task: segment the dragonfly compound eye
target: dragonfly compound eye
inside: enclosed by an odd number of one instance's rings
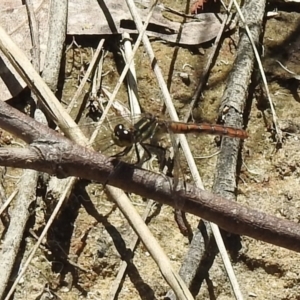
[[[120,147],[125,147],[132,146],[134,142],[133,140],[134,140],[132,131],[129,130],[125,128],[126,127],[122,124],[119,124],[115,126],[114,131],[112,136],[114,143]]]

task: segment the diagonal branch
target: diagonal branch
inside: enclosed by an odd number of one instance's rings
[[[296,251],[300,251],[300,225],[293,222],[281,219],[241,205],[190,185],[180,186],[175,193],[171,187],[173,180],[162,175],[147,171],[125,163],[119,163],[116,159],[106,157],[74,143],[61,135],[16,110],[0,100],[0,127],[15,134],[31,144],[27,149],[0,148],[0,165],[23,168],[29,168],[63,177],[74,176],[88,179],[104,183],[110,175],[110,184],[129,192],[135,193],[145,197],[150,197],[161,203],[182,209],[217,224],[222,228],[232,233],[244,235]],[[113,168],[118,162],[118,169]]]

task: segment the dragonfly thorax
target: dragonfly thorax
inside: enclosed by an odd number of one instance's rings
[[[119,124],[115,126],[114,131],[112,135],[112,138],[115,144],[120,147],[125,147],[132,146],[134,143],[134,133],[130,130],[126,129],[124,125],[123,124]]]

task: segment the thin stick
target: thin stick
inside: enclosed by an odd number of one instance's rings
[[[123,261],[120,268],[118,273],[113,283],[112,284],[111,288],[107,297],[107,300],[112,300],[116,299],[116,296],[119,289],[120,284],[123,279],[127,266],[127,262]],[[147,218],[151,211],[154,202],[153,200],[149,200],[147,204],[147,206],[142,216],[142,220],[145,222]],[[134,252],[139,238],[137,234],[133,233],[132,240],[128,248],[132,251],[130,252],[133,253]]]
[[[18,192],[18,191],[16,188],[14,191],[7,199],[3,204],[0,209],[0,217],[1,215],[6,209],[14,198]]]
[[[277,63],[287,72],[293,76],[290,77],[297,79],[295,80],[300,80],[300,75],[297,75],[295,72],[291,71],[283,65],[280,61],[276,60]]]
[[[132,56],[128,61],[125,66],[123,70],[112,94],[99,121],[97,123],[96,129],[91,137],[90,142],[93,142],[97,136],[99,132],[100,128],[108,113],[111,107],[122,84],[133,60],[135,54],[142,40],[143,35],[145,32],[150,20],[155,7],[155,5],[153,5],[150,10],[148,15],[145,21],[142,31],[140,31],[134,47],[132,51]]]
[[[152,47],[147,36],[144,36],[143,39],[144,46],[150,59],[150,63],[153,64],[154,63],[153,69],[164,97],[165,103],[172,120],[179,121],[177,113],[173,105],[171,97],[169,93],[160,68],[155,57]],[[203,184],[197,169],[197,167],[190,149],[186,137],[183,135],[179,135],[178,138],[185,155],[194,180],[197,187],[203,188]],[[142,28],[142,23],[139,15],[136,10],[135,3],[131,0],[127,0],[127,4],[134,20],[139,33]],[[220,246],[219,250],[223,252],[224,256],[221,257],[227,257],[227,261],[230,261],[226,251],[227,250],[223,251],[225,248],[219,229],[216,225],[211,224],[215,238],[218,240],[218,245],[222,245],[222,247]],[[224,262],[225,266],[229,264]]]
[[[227,10],[228,14],[227,18],[225,18],[223,22],[220,30],[218,34],[204,71],[201,77],[197,88],[194,95],[193,95],[189,110],[187,114],[185,115],[184,119],[187,123],[192,113],[192,111],[201,94],[202,89],[208,77],[209,72],[214,58],[217,50],[226,25],[231,16],[229,13],[233,4],[233,0],[232,0],[229,5]],[[236,277],[234,273],[232,265],[226,251],[221,234],[219,229],[217,225],[210,223],[211,230],[216,240],[218,248],[220,252],[230,281],[235,295],[237,299],[243,299]],[[195,243],[199,238],[200,232],[197,232],[195,236]],[[201,251],[202,247],[198,247],[199,251]],[[205,255],[203,252],[203,256]]]
[[[103,45],[105,41],[105,39],[101,39],[98,45],[87,70],[84,75],[83,79],[82,79],[78,88],[72,99],[69,104],[67,110],[67,112],[70,112],[74,106],[82,92],[86,83],[96,64],[99,59],[99,56],[103,47]]]
[[[138,218],[138,220],[133,221],[132,219],[136,214],[129,211],[134,208],[129,201],[126,207],[126,216],[130,218],[129,222],[134,226],[134,224],[138,224],[140,228],[132,228],[140,234],[142,231],[143,235],[139,236],[134,233],[133,239],[130,245],[130,248],[133,254],[140,236],[141,240],[149,240],[154,239],[150,231],[143,230],[143,226],[145,226],[145,222],[151,210],[154,201],[149,198],[146,210],[144,212],[142,219]],[[130,67],[130,72],[128,72],[127,79],[131,112],[133,116],[141,113],[140,105],[139,104],[137,94],[138,95],[136,74],[133,62]],[[123,279],[127,266],[127,262],[124,260],[115,279],[111,289],[108,296],[108,299],[115,299],[117,293],[119,289],[120,284]],[[130,38],[129,34],[125,33],[123,34],[124,46],[124,53],[122,52],[125,62],[132,56],[132,47],[130,42]],[[124,203],[130,200],[119,199],[119,197],[114,197],[119,207],[119,202],[121,202],[123,207],[125,207]],[[162,249],[153,248],[156,244],[151,244],[151,246],[148,250],[150,254],[156,251],[161,251]],[[161,257],[165,255],[164,253],[159,253],[155,254]],[[139,147],[138,151],[143,151],[143,147]],[[143,152],[139,152],[141,157]],[[147,236],[150,234],[152,236]],[[163,273],[163,270],[160,271]]]
[[[131,115],[134,116],[140,114],[141,114],[141,109],[139,103],[138,95],[137,82],[136,73],[134,64],[134,60],[131,64],[129,69],[127,73],[127,84],[129,96],[129,104],[130,102]],[[122,38],[124,46],[124,51],[122,51],[123,58],[125,62],[127,62],[133,54],[132,53],[132,48],[130,40],[130,37],[128,33],[124,33]]]
[[[2,298],[4,290],[12,270],[23,236],[26,224],[31,214],[29,208],[35,198],[37,181],[38,177],[38,172],[36,171],[25,169],[18,183],[17,191],[21,191],[17,195],[16,200],[16,204],[11,213],[11,219],[3,245],[3,249],[7,248],[9,251],[1,252],[1,270],[3,270],[0,285],[0,298]],[[39,72],[40,68],[40,55],[39,32],[31,0],[26,0],[25,2],[27,10],[31,36],[31,40],[33,47],[33,53],[32,60],[35,69]],[[37,99],[33,96],[34,101],[37,102]],[[43,115],[41,111],[39,115]],[[11,242],[13,238],[13,243]]]
[[[140,216],[134,208],[131,202],[124,202],[115,194],[116,199],[118,199],[118,206],[127,219],[130,223],[131,227],[136,231],[137,235],[141,238],[143,243],[147,249],[151,249],[156,251],[152,251],[152,256],[159,268],[163,276],[167,282],[174,290],[179,300],[188,299],[192,300],[193,298],[191,294],[178,274],[174,270],[171,264],[169,258],[165,254],[163,250],[157,241],[153,236],[146,224],[143,221]],[[148,237],[145,240],[144,237]],[[127,213],[130,212],[130,215]],[[128,207],[131,206],[131,208]]]
[[[239,5],[236,0],[233,0],[239,15],[242,21],[245,25],[245,28],[252,46],[256,60],[258,64],[260,72],[265,88],[266,92],[269,102],[271,110],[276,133],[277,133],[278,141],[280,143],[282,143],[282,132],[280,128],[279,128],[277,116],[269,90],[267,81],[260,57],[253,39],[252,35],[243,15]]]
[[[229,19],[231,18],[232,14],[230,14],[230,10],[231,10],[233,4],[233,0],[231,0],[230,4],[226,10],[228,13],[227,18],[224,18],[223,22],[211,50],[208,60],[201,76],[197,85],[197,87],[190,103],[189,108],[183,119],[185,122],[189,122],[188,121],[192,115],[192,112],[194,107],[196,103],[199,99],[201,95],[203,87],[206,84],[209,73],[212,66],[212,63],[215,57],[216,53],[217,50],[226,25]]]
[[[76,177],[72,177],[71,179],[66,179],[69,181],[67,187],[65,191],[61,196],[47,223],[44,228],[38,240],[32,249],[30,253],[18,275],[10,289],[4,300],[9,300],[13,293],[17,285],[22,277],[26,271],[28,267],[36,252],[42,243],[42,241],[46,235],[55,218],[64,202],[65,199],[68,194],[70,189],[72,188],[75,183],[77,179]]]
[[[20,185],[22,188],[22,193],[20,190],[16,199],[15,208],[13,213],[11,217],[10,224],[6,234],[5,239],[2,245],[1,256],[1,271],[0,290],[0,294],[1,298],[3,298],[9,277],[17,255],[20,243],[23,238],[23,236],[26,224],[30,215],[29,210],[30,205],[32,204],[35,198],[31,196],[35,194],[35,186],[38,176],[38,172],[33,170],[26,170],[20,180]],[[15,287],[19,281],[15,281],[14,283]],[[9,297],[5,298],[9,300]]]
[[[12,35],[20,29],[23,29],[24,25],[29,21],[25,19],[25,20],[19,23],[17,23],[17,26],[9,31],[8,34],[12,36]],[[33,11],[35,15],[37,15],[41,9],[45,1],[46,0],[41,0],[37,6]]]
[[[39,32],[38,25],[35,12],[34,11],[33,7],[32,0],[26,0],[25,3],[28,14],[28,18],[32,43],[32,47],[33,53],[32,52],[33,64],[34,67],[39,73],[40,69],[40,51]]]
[[[23,266],[22,270],[21,270],[19,275],[16,279],[7,296],[6,299],[10,299],[9,298],[12,294],[16,286],[23,275],[27,269],[31,261],[40,245],[41,245],[42,241],[46,235],[56,216],[64,202],[66,197],[70,192],[77,180],[77,178],[73,177],[72,178],[61,180],[59,184],[60,187],[65,185],[64,190],[59,199],[59,200],[48,221],[37,242],[33,248],[29,256]],[[101,49],[102,47],[103,46],[99,47],[99,45],[103,45],[103,40],[101,40],[99,44],[97,49]],[[94,58],[96,57],[97,58],[99,54],[98,55],[98,51],[94,56]],[[80,137],[80,139],[75,142],[81,143],[79,142],[83,140]]]
[[[15,44],[3,29],[0,25],[0,49],[10,62],[19,74],[29,87],[37,96],[42,103],[47,112],[52,118],[67,135],[77,140],[81,134],[74,121],[70,116],[62,107],[60,103],[46,84],[34,68],[25,55]],[[71,132],[63,130],[70,127],[75,127]]]
[[[27,269],[29,265],[37,250],[42,242],[43,239],[47,233],[61,207],[63,204],[67,195],[69,195],[69,193],[73,187],[77,180],[77,178],[73,177],[71,178],[65,179],[60,181],[60,186],[67,185],[64,187],[64,191],[61,195],[57,204],[48,221],[37,242],[33,248],[29,256],[24,264],[22,269],[19,275],[16,279],[7,296],[6,299],[10,299],[9,298],[12,294],[18,282],[21,278]],[[83,143],[84,145],[84,139],[80,138],[75,142],[79,143]],[[97,49],[101,49],[102,47],[103,46],[99,47],[99,45],[103,44],[102,39],[99,44]],[[98,51],[94,56],[94,58],[99,56]]]

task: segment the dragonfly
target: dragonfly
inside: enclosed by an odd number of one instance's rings
[[[217,124],[203,123],[190,123],[170,121],[165,120],[149,113],[147,113],[131,126],[127,127],[122,123],[117,124],[114,128],[112,135],[112,139],[115,145],[124,149],[115,156],[120,157],[126,155],[135,147],[138,158],[137,159],[138,163],[140,159],[137,148],[138,144],[142,146],[146,152],[149,159],[151,158],[151,154],[147,146],[146,141],[151,140],[166,133],[182,134],[199,133],[206,133],[216,135],[226,136],[234,138],[245,139],[249,136],[246,131],[242,129]]]
[[[134,122],[129,125],[126,124],[125,120],[112,127],[111,126],[112,132],[110,138],[113,142],[113,145],[119,149],[122,148],[124,149],[112,156],[118,158],[122,158],[130,153],[134,148],[137,159],[134,164],[144,163],[152,157],[150,149],[152,147],[152,140],[159,140],[162,135],[171,133],[176,134],[206,133],[216,135],[227,136],[233,138],[245,139],[249,136],[246,131],[242,129],[217,124],[201,123],[190,123],[169,121],[147,112]],[[189,235],[189,230],[184,215],[180,210],[176,209],[175,212],[175,219],[181,232],[185,235]],[[174,174],[173,172],[174,181],[171,188],[175,188],[178,182],[178,173],[180,173],[181,166],[175,154]],[[146,157],[141,161],[139,145],[145,150]],[[173,147],[178,146],[174,143]],[[162,148],[164,153],[166,149]],[[110,182],[108,178],[106,183]],[[112,153],[115,149],[110,151]],[[176,153],[177,149],[173,151]],[[162,169],[161,165],[159,169]],[[113,176],[113,173],[109,176]]]

